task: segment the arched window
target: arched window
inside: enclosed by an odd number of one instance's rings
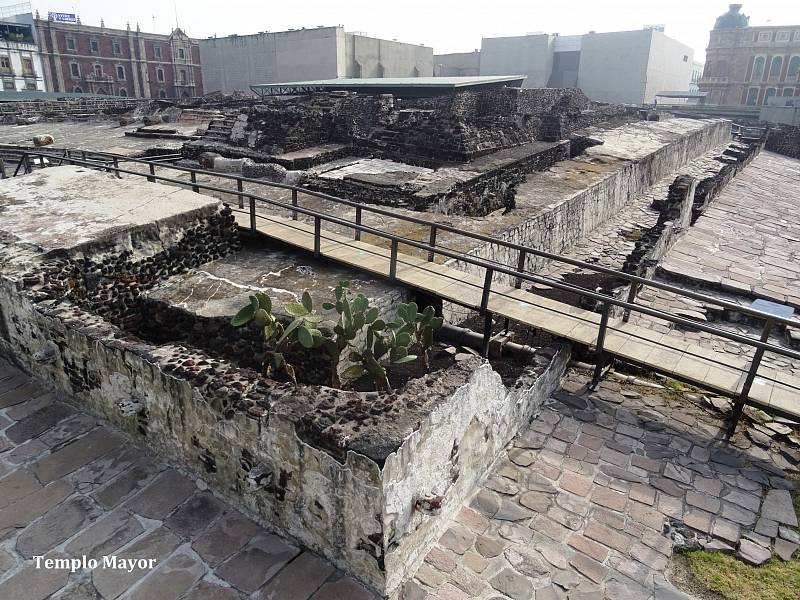
[[[772,60],[769,73],[769,80],[775,80],[780,78],[781,71],[782,67],[782,57],[778,56],[774,56]]]
[[[162,99],[167,97],[165,90],[161,89],[159,92],[159,98],[163,98]]]
[[[766,105],[768,104],[768,100],[773,97],[777,95],[777,90],[774,88],[768,88],[766,91],[763,104]]]
[[[759,89],[754,87],[753,87],[748,90],[745,104],[749,106],[754,106],[757,104]]]
[[[96,94],[99,95],[107,95],[107,91],[102,87],[101,87],[96,90]]]
[[[128,96],[127,92],[125,88],[120,88],[119,91],[119,96],[123,97],[127,97]]]
[[[762,56],[757,56],[754,62],[751,80],[756,81],[761,81],[764,71],[765,63],[765,58]]]
[[[103,73],[102,69],[102,65],[98,64],[94,64],[94,72],[95,76],[99,78],[102,77]]]
[[[79,86],[75,86],[73,90],[73,93],[83,93],[83,91],[81,87]]]
[[[794,56],[790,59],[787,74],[787,81],[796,81],[800,80],[800,56]]]

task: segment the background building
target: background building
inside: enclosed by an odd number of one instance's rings
[[[142,33],[137,26],[136,31],[106,28],[103,23],[98,27],[40,19],[37,14],[35,25],[43,59],[47,91],[89,93],[148,98],[184,98],[202,95],[203,87],[199,50],[196,41],[192,40],[180,29],[174,29],[170,35]]]
[[[206,90],[210,92],[219,91],[227,93],[238,91],[248,92],[251,85],[270,83],[341,78],[406,77],[433,76],[433,51],[430,47],[368,37],[362,34],[345,32],[343,28],[336,26],[239,36],[235,35],[221,38],[211,38],[199,41],[200,57]]]
[[[732,4],[727,13],[719,18],[710,34],[703,76],[699,83],[700,89],[709,93],[706,103],[728,105],[765,105],[769,98],[777,96],[791,97],[800,95],[800,25],[786,26],[750,27],[748,17],[740,13],[741,4]]]
[[[482,39],[481,51],[476,56],[479,75],[527,75],[524,87],[578,87],[594,101],[637,104],[654,102],[656,93],[667,90],[687,90],[690,83],[694,53],[691,48],[665,35],[660,27],[642,29],[644,30],[563,36],[556,34],[537,33],[519,36]],[[465,66],[465,53],[436,55],[437,75],[456,75]]]
[[[41,56],[37,46],[33,15],[29,12],[16,13],[15,7],[8,7],[12,10],[0,9],[0,90],[5,91],[45,91],[45,83]],[[30,4],[15,5],[24,9],[30,10]]]
[[[479,76],[480,72],[480,51],[476,49],[472,52],[456,53],[438,55],[434,55],[434,76],[443,77]]]

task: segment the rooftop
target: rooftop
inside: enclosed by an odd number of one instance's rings
[[[426,77],[394,78],[346,78],[263,84],[254,85],[250,88],[260,96],[305,93],[317,91],[354,91],[388,93],[411,96],[438,95],[443,92],[452,94],[455,90],[476,89],[484,89],[494,87],[521,87],[526,75],[505,75],[501,76]]]

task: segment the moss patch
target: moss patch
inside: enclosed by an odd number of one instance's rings
[[[695,551],[684,554],[688,568],[696,583],[720,595],[727,600],[800,600],[800,559],[787,562],[774,558],[766,564],[759,567],[750,566],[729,555],[716,552]]]

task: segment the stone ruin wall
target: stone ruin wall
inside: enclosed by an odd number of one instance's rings
[[[569,346],[540,352],[509,391],[489,364],[475,357],[457,364],[459,385],[441,383],[436,375],[427,375],[388,395],[342,391],[318,386],[292,386],[262,379],[256,372],[181,344],[151,344],[112,324],[137,325],[128,311],[139,295],[125,290],[147,288],[152,282],[193,265],[183,252],[191,249],[205,259],[238,247],[226,212],[197,218],[186,225],[120,236],[71,255],[43,258],[12,243],[0,246],[0,352],[16,358],[23,368],[162,453],[196,471],[217,492],[256,513],[270,526],[279,529],[389,596],[413,572],[498,454],[556,388],[569,358]],[[379,423],[393,423],[402,418],[418,423],[415,434],[387,438],[388,447],[373,438]],[[430,511],[417,510],[416,501],[441,496],[442,508]]]
[[[766,150],[794,158],[800,159],[800,126],[780,125],[770,130],[765,145]]]

